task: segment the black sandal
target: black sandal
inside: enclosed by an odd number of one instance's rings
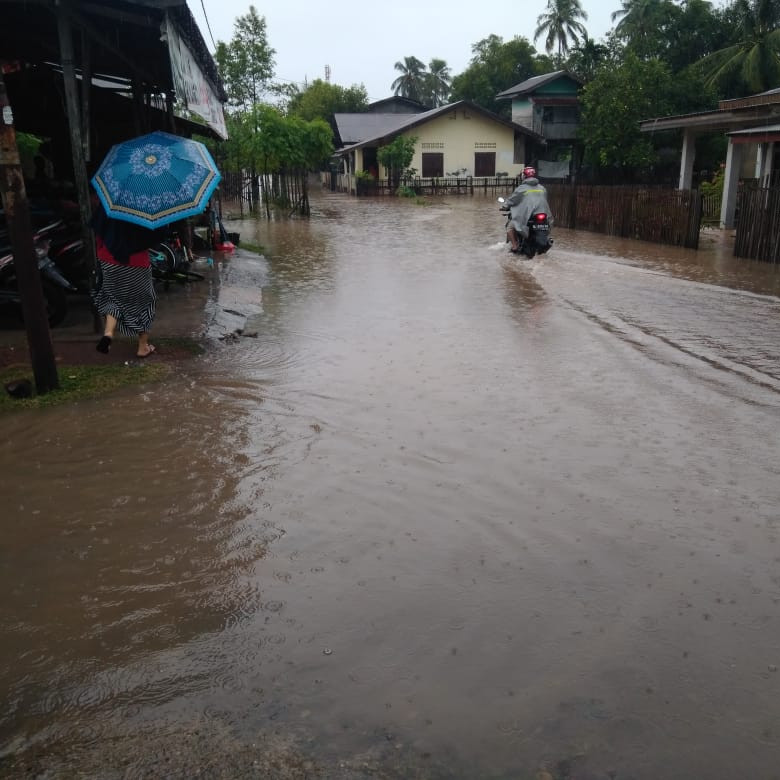
[[[112,341],[111,337],[103,335],[99,341],[96,346],[96,350],[104,354],[108,354]]]

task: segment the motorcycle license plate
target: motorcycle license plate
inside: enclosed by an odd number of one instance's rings
[[[541,231],[546,232],[550,230],[549,225],[544,224],[540,224],[538,225],[533,225],[532,229],[535,231]]]

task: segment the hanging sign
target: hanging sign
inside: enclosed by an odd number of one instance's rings
[[[224,116],[223,107],[214,90],[204,75],[182,37],[180,36],[170,18],[166,16],[166,34],[170,57],[174,87],[177,99],[189,110],[201,117],[223,140],[228,137]]]

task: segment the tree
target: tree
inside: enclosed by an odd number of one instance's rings
[[[582,106],[581,137],[584,143],[585,161],[596,168],[639,169],[650,167],[657,159],[651,136],[640,132],[638,124],[640,120],[671,113],[674,106],[672,98],[674,80],[668,67],[658,60],[643,61],[630,52],[620,67],[602,69],[594,79],[584,87],[581,100]]]
[[[422,102],[433,107],[437,107],[446,104],[449,96],[452,78],[450,70],[446,62],[441,59],[434,58],[429,61],[426,83],[426,99]]]
[[[737,0],[731,8],[736,40],[723,48],[703,58],[699,66],[709,84],[718,85],[732,95],[748,92],[758,93],[776,87],[780,84],[780,0]]]
[[[666,31],[671,20],[679,14],[679,8],[670,0],[622,0],[621,8],[611,14],[612,22],[620,19],[614,29],[615,36],[626,43],[627,48],[642,58],[664,57],[669,45]]]
[[[237,18],[234,23],[234,34],[229,44],[219,41],[216,47],[215,58],[228,95],[228,105],[241,110],[250,110],[264,95],[274,74],[274,60],[275,50],[268,46],[265,17],[259,16],[254,6],[250,5],[248,14]]]
[[[602,66],[610,61],[610,51],[607,46],[597,43],[592,39],[586,36],[571,52],[566,64],[567,69],[586,83],[592,80]]]
[[[398,135],[390,144],[380,147],[377,151],[377,161],[388,169],[390,179],[395,190],[399,188],[401,178],[408,170],[414,155],[417,138]]]
[[[674,72],[678,72],[702,59],[706,56],[728,45],[733,34],[722,13],[715,11],[710,0],[683,0],[664,31],[669,45],[665,58]]]
[[[402,74],[391,83],[391,88],[395,95],[422,102],[426,91],[426,76],[424,63],[415,57],[405,57],[403,62],[399,61],[395,63],[394,68]]]
[[[368,95],[364,85],[354,85],[348,88],[333,84],[317,79],[301,91],[295,91],[290,98],[287,110],[290,115],[297,116],[305,120],[323,119],[329,123],[333,122],[334,113],[359,113],[366,110],[368,106]]]
[[[587,38],[587,32],[582,22],[587,20],[587,14],[582,8],[579,0],[548,0],[546,12],[538,16],[536,30],[534,34],[534,43],[541,35],[546,35],[545,48],[549,54],[557,46],[558,59],[562,59],[569,49],[569,41],[578,44],[581,38]]]
[[[508,118],[512,110],[510,101],[496,101],[495,95],[533,76],[538,74],[535,48],[525,38],[516,37],[506,43],[498,35],[492,35],[472,45],[472,58],[466,70],[453,78],[450,100],[470,100],[486,109]]]

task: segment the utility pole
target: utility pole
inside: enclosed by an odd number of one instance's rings
[[[10,238],[32,366],[37,393],[43,394],[59,387],[58,377],[34,243],[30,213],[17,144],[12,110],[7,96],[2,67],[0,62],[0,191]]]

